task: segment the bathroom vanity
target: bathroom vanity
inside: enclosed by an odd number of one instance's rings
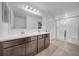
[[[33,33],[29,34],[25,34],[11,35],[4,38],[0,38],[0,55],[3,56],[31,56],[35,55],[48,47],[50,43],[50,36],[49,38],[50,34],[47,32],[43,32],[45,33],[35,33],[37,34]]]

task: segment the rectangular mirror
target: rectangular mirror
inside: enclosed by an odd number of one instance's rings
[[[42,16],[36,15],[24,10],[20,8],[18,8],[18,6],[23,5],[24,5],[24,3],[14,2],[6,2],[7,4],[5,8],[4,7],[5,11],[4,9],[5,13],[5,16],[3,13],[4,17],[3,16],[4,19],[10,18],[4,22],[8,22],[9,26],[9,30],[10,32],[13,31],[18,30],[16,31],[23,30],[38,30],[38,24],[40,21],[42,25]],[[9,13],[9,16],[6,15]],[[4,3],[3,8],[5,5]],[[8,7],[8,8],[7,9],[7,7]],[[7,11],[8,11],[8,12],[7,13]],[[8,18],[6,18],[6,17],[7,17]]]

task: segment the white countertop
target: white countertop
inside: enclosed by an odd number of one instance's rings
[[[9,35],[1,37],[0,38],[0,42],[5,41],[11,40],[19,38],[28,37],[39,35],[44,34],[48,34],[50,32],[35,32],[33,33],[21,34]]]

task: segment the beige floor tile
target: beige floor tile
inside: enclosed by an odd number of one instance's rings
[[[45,49],[36,55],[37,56],[79,56],[79,46],[74,44],[63,41],[57,40],[52,40],[49,47]]]

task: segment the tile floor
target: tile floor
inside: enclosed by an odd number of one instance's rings
[[[74,44],[63,41],[57,40],[53,40],[50,42],[50,46],[36,55],[37,56],[79,56],[79,46]]]

